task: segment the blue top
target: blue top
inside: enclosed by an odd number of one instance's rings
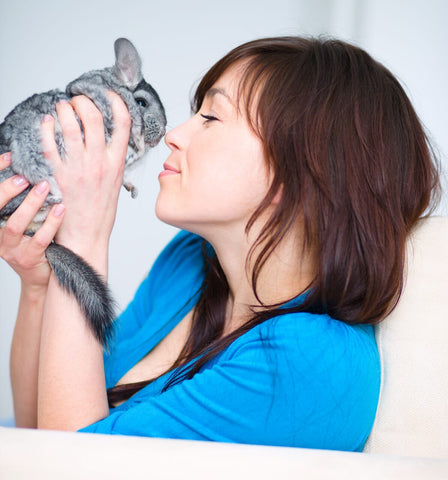
[[[108,417],[83,429],[89,432],[244,443],[355,451],[361,451],[372,427],[376,412],[380,385],[380,363],[372,325],[351,326],[326,315],[303,313],[282,315],[268,320],[247,332],[209,362],[191,380],[185,380],[160,393],[171,374],[166,374],[141,390],[120,406],[112,409]],[[104,359],[107,388],[111,387],[169,333],[197,302],[204,273],[200,236],[181,231],[161,253],[130,304],[118,318],[115,339]]]

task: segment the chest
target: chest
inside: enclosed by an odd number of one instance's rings
[[[187,341],[191,326],[193,314],[192,309],[154,348],[127,372],[121,378],[117,383],[117,385],[132,383],[155,378],[165,373],[174,364]]]

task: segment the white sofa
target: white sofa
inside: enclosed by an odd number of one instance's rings
[[[376,329],[376,337],[382,364],[382,385],[377,415],[374,426],[364,451],[374,453],[390,453],[400,455],[448,458],[448,217],[432,217],[422,222],[414,231],[407,246],[407,271],[405,288],[396,309]]]
[[[375,424],[363,453],[356,453],[173,440],[0,428],[0,479],[67,479],[94,478],[217,479],[241,478],[248,479],[294,478],[319,479],[323,478],[400,479],[448,479],[448,218],[432,217],[421,222],[408,241],[406,283],[404,291],[396,310],[375,330],[383,368],[381,395]]]

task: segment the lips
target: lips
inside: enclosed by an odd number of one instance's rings
[[[164,163],[163,167],[165,171],[168,171],[176,173],[180,173],[181,172],[172,166],[166,163]]]
[[[159,174],[159,178],[170,175],[175,175],[180,173],[181,172],[172,166],[166,163],[163,166],[164,170]]]

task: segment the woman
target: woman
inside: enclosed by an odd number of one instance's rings
[[[101,115],[86,97],[77,97],[69,104],[58,104],[58,115],[70,156],[66,162],[60,161],[54,142],[52,117],[41,125],[46,158],[54,164],[65,205],[56,207],[33,239],[22,234],[49,191],[45,183],[34,188],[0,234],[0,253],[22,278],[22,294],[12,347],[11,370],[17,425],[33,427],[360,451],[374,422],[379,392],[380,368],[372,324],[380,321],[397,303],[402,287],[406,235],[435,199],[439,181],[424,132],[408,99],[392,75],[363,51],[341,42],[286,37],[259,40],[237,47],[211,68],[199,85],[194,98],[192,118],[165,136],[171,153],[161,174],[156,210],[159,219],[182,229],[158,258],[130,305],[117,319],[115,339],[105,356],[83,319],[76,303],[58,287],[45,261],[44,250],[52,238],[80,254],[107,278],[107,247],[115,215],[129,128],[129,116],[118,98],[111,96],[116,128],[111,144],[105,145]],[[27,186],[21,178],[0,185],[1,206]],[[73,111],[81,117],[86,134],[83,142]]]

